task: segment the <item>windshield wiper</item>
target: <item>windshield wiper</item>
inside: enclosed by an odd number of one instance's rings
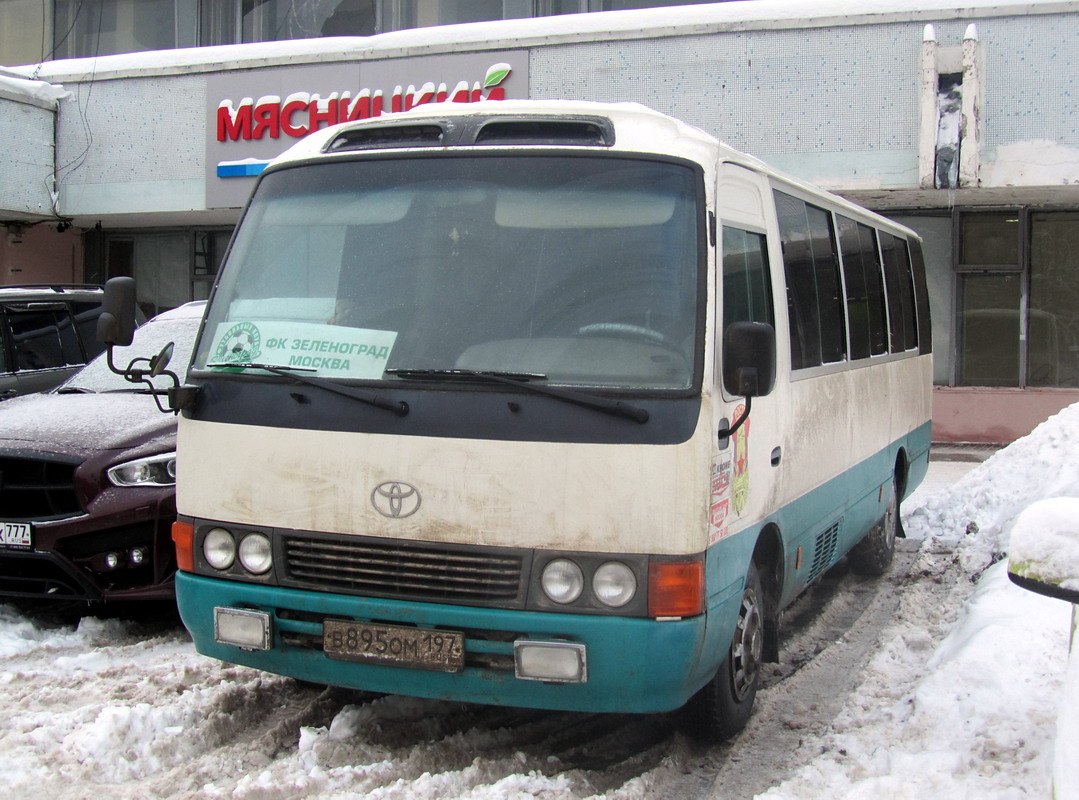
[[[311,376],[303,373],[313,372],[317,370],[308,368],[250,362],[207,363],[207,368],[224,368],[259,369],[290,378],[298,382],[357,400],[382,409],[388,410],[402,417],[409,413],[408,403],[388,399],[374,393],[366,392],[341,385],[329,380]]]
[[[648,421],[649,415],[647,410],[619,401],[587,394],[582,392],[537,385],[531,381],[547,379],[545,374],[462,369],[418,369],[397,368],[384,371],[401,378],[411,379],[484,381],[515,386],[536,393],[556,398],[564,401],[612,415],[625,417],[642,424]]]
[[[534,373],[461,369],[426,369],[404,368],[385,369],[385,373],[404,378],[426,378],[439,380],[466,379],[473,379],[479,381],[507,381],[517,384],[537,380],[547,380],[547,375],[540,373]]]

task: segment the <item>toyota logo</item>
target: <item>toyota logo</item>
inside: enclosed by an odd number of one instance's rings
[[[407,483],[399,481],[387,481],[380,484],[372,491],[371,498],[372,505],[378,513],[389,518],[404,518],[412,515],[419,509],[421,502],[421,495],[415,487]]]

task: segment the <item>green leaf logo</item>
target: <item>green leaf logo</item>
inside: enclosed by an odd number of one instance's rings
[[[487,71],[483,85],[484,90],[498,85],[506,79],[512,70],[511,66],[506,63],[498,63],[490,67]]]

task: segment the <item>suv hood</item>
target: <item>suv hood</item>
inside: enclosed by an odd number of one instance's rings
[[[131,448],[157,436],[174,432],[177,424],[175,415],[161,412],[150,395],[127,392],[111,392],[95,394],[45,394],[27,395],[0,403],[0,450],[28,450],[85,458],[96,452]]]

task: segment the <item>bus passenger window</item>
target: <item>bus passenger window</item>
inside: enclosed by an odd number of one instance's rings
[[[837,215],[838,227],[847,300],[847,313],[850,336],[851,359],[860,359],[887,353],[887,319],[883,284],[874,229],[843,216]]]
[[[765,236],[725,226],[723,230],[722,266],[723,270],[722,299],[722,331],[733,322],[745,321],[762,322],[774,325],[774,317]]]
[[[914,289],[908,248],[905,241],[887,233],[881,232],[880,238],[890,317],[891,345],[891,352],[902,352],[916,348],[918,344],[916,314],[914,299]]]
[[[830,214],[826,211],[779,191],[774,192],[783,250],[789,312],[792,370],[842,361],[846,358],[846,334],[838,271],[838,256]]]

